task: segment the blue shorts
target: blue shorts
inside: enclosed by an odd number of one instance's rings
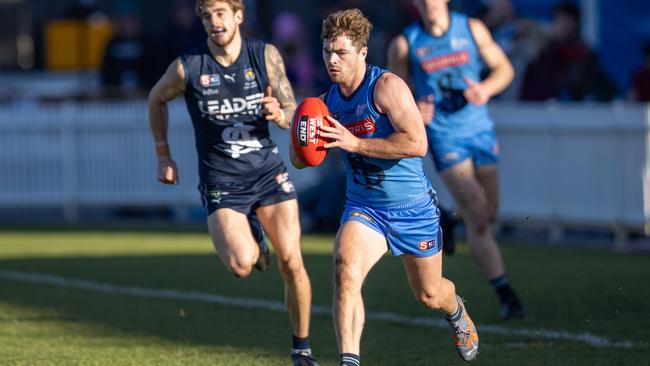
[[[294,187],[284,166],[281,166],[266,173],[258,175],[253,174],[245,180],[238,180],[226,179],[209,183],[201,183],[198,187],[202,200],[203,206],[208,216],[219,208],[229,208],[247,215],[254,212],[256,208],[273,204],[292,199],[296,199],[297,196]]]
[[[436,195],[432,189],[426,194],[408,203],[394,207],[376,208],[348,201],[341,219],[341,225],[350,220],[357,221],[382,234],[386,239],[391,253],[395,256],[406,254],[418,257],[427,257],[437,254],[442,248],[442,232],[439,226],[439,213]]]
[[[427,133],[429,148],[433,156],[434,161],[437,171],[441,172],[467,159],[471,159],[476,167],[497,163],[499,159],[499,146],[494,129],[483,131],[471,136],[463,137],[435,136],[437,135],[427,128]]]

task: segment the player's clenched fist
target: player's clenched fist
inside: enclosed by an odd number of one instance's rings
[[[158,162],[157,176],[157,180],[165,184],[172,184],[176,185],[179,181],[178,176],[178,170],[176,165],[173,160],[168,158],[169,159],[163,159]]]
[[[465,76],[465,80],[467,84],[467,87],[464,92],[464,96],[466,100],[475,105],[480,106],[485,104],[490,100],[490,96],[485,88],[482,84],[471,79]]]

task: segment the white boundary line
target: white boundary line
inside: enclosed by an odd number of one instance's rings
[[[231,306],[262,309],[278,312],[287,312],[284,303],[270,300],[228,297],[216,294],[126,286],[117,285],[51,275],[4,270],[0,270],[0,279],[33,284],[43,284],[66,288],[77,289],[147,298],[182,300],[212,303]],[[480,324],[476,326],[480,332],[511,336],[521,336],[553,340],[579,342],[596,347],[619,347],[628,348],[638,346],[630,340],[624,340],[614,341],[607,338],[586,332],[580,333],[574,333],[562,330],[537,329],[508,327],[498,325]],[[448,325],[444,320],[425,317],[409,317],[389,312],[368,312],[365,317],[370,320],[375,320],[398,324],[430,327],[446,329]],[[331,308],[320,305],[313,305],[312,314],[324,316],[331,316]]]

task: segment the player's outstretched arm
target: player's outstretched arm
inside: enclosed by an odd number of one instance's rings
[[[403,80],[391,73],[385,73],[378,80],[375,86],[373,95],[377,110],[381,113],[387,114],[395,132],[385,138],[358,139],[337,121],[330,116],[326,117],[333,127],[321,126],[321,136],[334,140],[324,146],[327,148],[338,147],[346,151],[376,158],[395,159],[423,156],[427,153],[426,135],[422,118],[409,89]]]
[[[296,108],[296,102],[291,85],[287,77],[284,62],[277,48],[271,44],[267,44],[265,50],[265,62],[271,90],[267,89],[265,96],[262,100],[263,112],[266,116],[266,120],[271,120],[281,128],[286,129],[290,127],[291,119]]]
[[[168,184],[178,184],[178,179],[177,168],[171,156],[171,152],[169,147],[167,134],[168,130],[168,114],[167,103],[183,93],[185,89],[185,71],[181,60],[177,59],[170,65],[165,73],[150,91],[148,98],[148,112],[149,122],[154,141],[158,162],[157,179],[163,183]]]
[[[476,80],[466,80],[468,83],[468,89],[465,94],[466,98],[472,103],[480,105],[486,103],[490,98],[504,90],[511,82],[514,77],[514,70],[512,65],[503,51],[494,40],[484,23],[477,19],[469,18],[469,25],[475,40],[480,54],[482,58],[491,71],[487,78],[480,82]]]

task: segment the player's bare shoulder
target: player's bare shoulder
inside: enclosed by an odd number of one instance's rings
[[[169,66],[163,75],[154,86],[149,94],[149,98],[164,102],[169,101],[184,93],[186,85],[186,71],[183,62],[177,57]]]
[[[409,47],[408,41],[403,34],[400,34],[393,38],[393,39],[390,43],[388,48],[388,52],[389,62],[391,59],[404,60],[408,57]]]
[[[468,18],[468,22],[470,30],[479,48],[486,45],[490,44],[494,42],[491,34],[489,30],[485,24],[481,20],[474,18]]]
[[[394,73],[386,71],[378,78],[374,88],[373,95],[377,109],[381,113],[385,113],[384,109],[388,106],[404,98],[409,97],[412,99],[410,91],[405,81],[399,76]]]

